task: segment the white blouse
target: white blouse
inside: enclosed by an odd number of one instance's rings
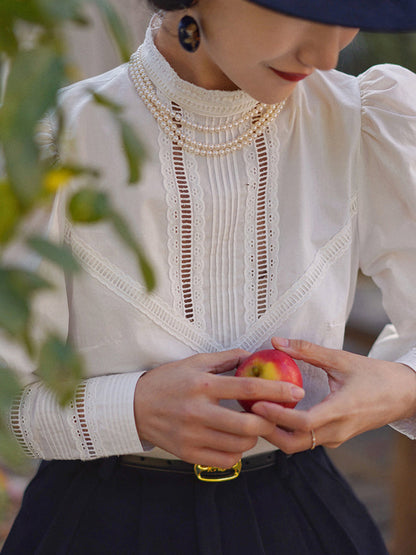
[[[370,356],[403,362],[416,370],[416,297],[413,280],[416,272],[416,76],[402,67],[387,65],[375,66],[357,78],[334,71],[318,71],[300,83],[277,118],[253,144],[223,157],[203,157],[182,151],[161,131],[134,88],[126,64],[107,73],[73,85],[63,91],[61,102],[67,116],[68,135],[62,156],[101,170],[100,185],[127,219],[156,271],[157,288],[148,295],[132,255],[107,224],[74,225],[66,221],[64,207],[69,188],[59,192],[46,230],[50,237],[67,242],[81,262],[84,271],[67,279],[42,261],[41,268],[58,287],[38,299],[36,332],[40,336],[49,328],[69,338],[84,358],[87,374],[73,404],[62,410],[51,393],[38,382],[32,365],[17,348],[4,340],[0,345],[1,358],[21,371],[28,385],[11,414],[12,427],[29,455],[47,459],[88,459],[150,450],[149,455],[172,457],[160,449],[142,445],[135,426],[133,407],[135,384],[142,373],[159,365],[193,355],[239,347],[252,351],[269,347],[272,335],[301,338],[334,348],[342,348],[345,324],[353,302],[358,268],[371,277],[382,291],[384,307],[392,322],[374,346]],[[182,111],[183,116],[202,125],[221,125],[237,120],[256,103],[246,92],[208,91],[181,80],[158,52],[149,30],[143,48],[144,65],[162,103]],[[125,106],[124,115],[137,130],[148,152],[140,185],[127,186],[127,169],[116,126],[107,112],[91,100],[92,89]],[[300,362],[307,396],[297,407],[304,410],[321,401],[328,393],[327,376],[322,370]],[[416,438],[416,418],[395,424],[403,433]],[[229,141],[239,130],[230,128],[218,140]],[[271,445],[260,439],[256,451],[270,451]]]

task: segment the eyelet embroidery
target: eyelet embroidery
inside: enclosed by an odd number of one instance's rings
[[[85,271],[104,286],[144,315],[157,325],[183,342],[197,352],[214,352],[223,350],[223,346],[203,331],[198,329],[184,317],[173,311],[171,307],[154,293],[148,294],[144,286],[129,276],[81,239],[67,220],[65,230],[65,241],[71,249]]]
[[[195,159],[179,147],[175,145],[160,131],[159,138],[161,168],[166,194],[168,225],[168,256],[169,270],[174,310],[192,323],[197,329],[205,330],[205,323],[202,287],[203,262],[204,216],[205,208]],[[181,111],[177,104],[172,103],[172,110]]]
[[[353,231],[353,222],[358,210],[358,201],[356,193],[351,201],[349,218],[343,227],[322,247],[317,251],[313,260],[309,267],[289,289],[277,299],[271,307],[250,329],[247,334],[241,337],[232,347],[238,347],[253,351],[257,349],[269,336],[271,329],[276,329],[304,304],[313,291],[319,284],[331,266],[347,251],[351,244]]]
[[[247,330],[258,320],[262,317],[278,297],[277,282],[279,243],[278,161],[279,147],[276,122],[273,123],[264,135],[260,136],[252,147],[245,151],[245,160],[249,176],[248,193],[246,210],[245,247],[245,317]]]
[[[28,386],[13,402],[9,415],[9,426],[11,431],[25,454],[30,457],[37,458],[41,458],[40,453],[36,450],[34,441],[29,427],[26,422],[27,404],[28,397],[30,400],[30,395],[33,388],[32,386]]]

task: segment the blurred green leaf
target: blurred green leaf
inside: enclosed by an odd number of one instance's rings
[[[121,120],[120,122],[121,138],[128,164],[129,170],[129,184],[137,183],[141,178],[141,171],[142,161],[145,155],[142,145],[132,127],[125,121]]]
[[[129,36],[120,18],[108,0],[0,0],[0,150],[2,155],[0,189],[0,246],[11,240],[30,210],[46,200],[73,177],[80,175],[98,177],[96,170],[74,166],[59,166],[53,156],[47,161],[35,139],[39,121],[52,109],[58,120],[58,139],[64,129],[62,113],[56,105],[58,90],[67,83],[68,66],[66,58],[63,31],[65,22],[87,23],[82,11],[87,1],[97,5],[123,61],[128,61],[131,50]],[[33,359],[35,351],[31,331],[32,302],[35,293],[51,285],[35,273],[7,266],[0,259],[0,327],[13,336]],[[68,210],[73,220],[80,223],[96,222],[105,219],[111,223],[136,256],[148,288],[154,287],[153,271],[128,226],[114,211],[106,194],[88,187],[71,196]],[[39,369],[40,377],[58,396],[63,405],[73,398],[74,391],[82,376],[82,366],[80,358],[70,346],[56,337],[50,337],[41,348]],[[130,184],[139,181],[143,150],[131,127],[122,118],[123,107],[94,92],[95,100],[114,115],[120,134],[120,139],[128,167]],[[0,452],[3,460],[12,461],[15,467],[25,458],[14,439],[9,435],[2,411],[7,408],[19,389],[19,384],[11,370],[0,368]],[[66,270],[73,271],[77,265],[69,251],[40,237],[31,237],[28,245],[37,253]]]
[[[7,173],[12,187],[23,204],[30,205],[40,193],[42,184],[42,173],[39,161],[39,151],[34,138],[35,129],[38,123],[45,113],[54,106],[58,89],[62,86],[65,80],[65,69],[63,59],[57,53],[45,47],[30,51],[19,52],[12,63],[7,83],[3,106],[0,112],[0,139],[4,153]]]
[[[90,188],[85,188],[73,195],[69,202],[68,208],[71,219],[75,222],[80,223],[93,223],[104,220],[110,221],[113,225],[118,234],[125,244],[132,250],[136,257],[145,282],[146,286],[149,291],[153,289],[155,285],[155,278],[154,273],[147,259],[125,220],[118,214],[113,209],[107,196],[103,193]]]
[[[7,463],[15,468],[23,465],[26,458],[19,447],[17,442],[10,432],[7,423],[9,410],[14,400],[19,394],[21,390],[21,385],[15,373],[9,368],[0,365],[0,448],[1,458]]]
[[[68,247],[64,245],[60,245],[50,242],[50,241],[38,236],[33,236],[29,238],[27,242],[31,249],[37,252],[38,254],[54,263],[63,269],[64,271],[72,273],[81,269],[77,261]]]
[[[21,389],[21,385],[14,372],[10,369],[6,367],[0,365],[0,414],[1,412],[5,413],[10,407],[12,403],[14,398],[17,397]]]
[[[18,292],[24,295],[31,295],[43,289],[49,288],[50,284],[44,279],[34,272],[19,268],[10,267],[12,268],[0,268],[0,276],[4,275],[13,289]]]
[[[61,56],[50,48],[43,46],[30,51],[21,51],[13,61],[8,79],[4,104],[4,109],[1,114],[1,120],[2,126],[0,130],[1,136],[7,138],[11,133],[11,124],[27,125],[26,132],[32,133],[42,116],[55,104],[57,91],[65,80],[64,63]],[[21,128],[19,133],[24,134]]]
[[[33,294],[37,291],[49,287],[48,283],[37,275],[24,270],[3,268],[0,267],[0,326],[14,336],[25,337],[26,332],[30,316],[30,302]]]
[[[131,53],[131,40],[128,32],[120,17],[109,2],[105,0],[93,0],[98,7],[101,13],[103,19],[108,28],[109,32],[112,37],[119,52],[120,57],[123,62],[127,62],[129,60]]]
[[[68,206],[69,215],[74,222],[81,223],[92,223],[97,222],[106,218],[110,215],[111,211],[110,203],[108,197],[103,193],[90,188],[84,188],[74,194],[69,201]]]
[[[116,230],[121,238],[125,243],[134,253],[136,257],[148,291],[153,291],[156,282],[154,272],[139,244],[134,237],[126,221],[115,212],[113,212],[111,216],[111,220]]]
[[[129,170],[129,184],[135,184],[141,179],[141,170],[142,162],[145,156],[145,151],[140,140],[133,129],[122,117],[123,107],[119,104],[114,102],[107,97],[98,93],[91,91],[95,101],[99,104],[110,110],[114,116],[120,131],[121,140]]]
[[[0,449],[1,459],[16,471],[24,472],[28,467],[27,462],[28,462],[27,458],[14,437],[9,432],[5,423],[0,421]]]
[[[19,203],[15,195],[11,189],[10,184],[7,180],[1,180],[0,184],[0,244],[5,243],[11,238],[16,227],[19,221],[21,214]]]
[[[138,244],[137,244],[135,250],[136,254],[142,274],[145,281],[146,288],[150,293],[154,289],[156,284],[156,280],[154,272],[147,258]]]
[[[71,180],[71,179],[82,176],[94,177],[95,178],[99,177],[99,173],[96,169],[89,167],[78,165],[55,165],[46,171],[43,178],[43,190],[48,194],[52,193],[52,194],[56,193],[59,189],[67,186]]]
[[[73,21],[79,24],[87,23],[81,12],[81,8],[83,4],[83,0],[17,0],[2,0],[0,3],[0,21],[10,21],[21,20],[49,28],[53,28],[62,23],[69,21]]]
[[[33,23],[42,24],[45,20],[45,15],[40,8],[39,3],[35,0],[15,1],[17,0],[2,0],[0,3],[0,20],[7,23],[11,27],[13,27],[14,22],[19,19]]]
[[[11,23],[2,22],[2,27],[0,33],[0,52],[4,52],[10,56],[14,56],[18,49],[18,42],[13,31]],[[1,14],[0,17],[1,20]]]
[[[30,313],[28,299],[16,292],[11,286],[3,271],[0,271],[0,326],[14,336],[21,335],[27,325]]]
[[[83,374],[83,370],[81,358],[71,346],[57,337],[52,336],[47,339],[41,350],[39,360],[38,374],[44,382],[56,395],[59,403],[63,406],[67,404],[73,399],[76,388],[82,379]]]
[[[21,138],[13,134],[3,142],[3,148],[5,157],[7,173],[14,191],[18,197],[20,202],[26,207],[31,207],[41,191],[42,177],[42,173],[38,161],[38,150],[33,138],[29,135]]]
[[[122,113],[121,112],[123,111],[123,107],[106,96],[96,92],[97,91],[90,90],[91,93],[96,103],[101,105],[108,109],[112,112],[117,115]]]
[[[41,8],[43,14],[47,16],[50,21],[55,24],[71,21],[81,25],[85,25],[89,22],[82,13],[82,7],[85,2],[82,0],[37,0],[38,4]]]

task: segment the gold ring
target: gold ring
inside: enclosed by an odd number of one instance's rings
[[[310,432],[311,434],[312,444],[310,450],[314,450],[316,446],[316,438],[315,433],[313,429],[312,428]]]

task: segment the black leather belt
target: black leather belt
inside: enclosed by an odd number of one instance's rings
[[[140,456],[138,455],[125,455],[120,457],[120,464],[126,466],[138,469],[179,474],[192,474],[202,481],[213,482],[227,481],[238,477],[241,472],[247,472],[264,469],[272,466],[276,464],[281,457],[285,459],[289,456],[278,450],[271,452],[258,454],[244,458],[231,468],[227,469],[200,465],[195,465],[176,459],[164,459]]]

